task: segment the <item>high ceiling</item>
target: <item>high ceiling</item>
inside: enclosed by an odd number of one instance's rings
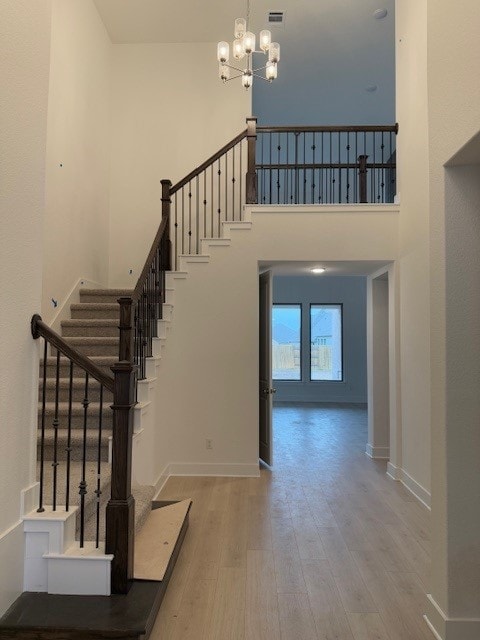
[[[272,124],[381,124],[394,122],[395,102],[394,18],[395,0],[251,0],[250,29],[256,32],[267,26],[267,12],[282,10],[286,12],[285,26],[271,28],[274,38],[280,42],[282,50],[278,79],[271,85],[255,80],[253,110],[260,120]],[[246,2],[241,0],[216,1],[180,0],[94,0],[113,43],[151,43],[215,42],[232,39],[234,18],[246,15]],[[373,15],[376,9],[387,9],[388,15],[379,21]],[[217,54],[212,44],[212,58]]]

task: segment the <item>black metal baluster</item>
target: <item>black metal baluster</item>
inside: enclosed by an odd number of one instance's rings
[[[339,131],[338,134],[338,181],[339,185],[338,190],[338,203],[341,204],[342,202],[342,180],[341,159],[341,131]]]
[[[306,204],[306,186],[307,182],[306,175],[306,166],[305,168],[306,162],[306,132],[303,132],[303,166],[303,182],[304,186],[303,195],[303,204]]]
[[[196,179],[196,254],[198,255],[200,252],[200,221],[199,198],[199,177],[197,174]]]
[[[366,157],[366,159],[368,158],[367,147],[367,135],[365,131],[364,133],[364,153]],[[366,184],[368,189],[368,171],[369,170],[365,169],[366,173],[365,180],[365,186]],[[368,192],[367,194],[367,199],[366,197],[367,202],[370,202],[370,199],[368,197]]]
[[[191,255],[192,251],[191,252],[192,230],[192,198],[191,181],[189,181],[188,186],[189,209],[188,216],[189,220],[188,241],[188,254]]]
[[[218,212],[217,210],[218,216],[218,236],[220,239],[220,235],[221,209],[221,166],[220,157],[218,160],[218,168],[217,172],[218,178],[217,184],[218,182]]]
[[[312,158],[313,162],[312,163],[313,165],[311,175],[311,182],[312,180],[311,189],[311,204],[315,204],[315,163],[316,141],[316,135],[314,131],[312,135],[313,140],[312,147]]]
[[[225,154],[225,219],[227,222],[229,218],[228,205],[228,150]]]
[[[46,400],[47,363],[47,341],[44,339],[43,369],[42,405],[41,418],[41,428],[40,451],[40,473],[39,486],[39,505],[37,512],[41,513],[45,510],[43,506],[44,492],[44,470],[45,448],[45,422]]]
[[[65,501],[66,505],[66,511],[69,512],[70,496],[70,480],[71,458],[71,453],[72,449],[71,444],[72,415],[73,387],[73,361],[70,361],[69,374],[69,389],[68,412],[67,437],[66,458],[67,456],[66,465],[66,497]]]
[[[82,471],[81,480],[79,485],[80,505],[80,548],[84,548],[85,524],[85,497],[87,492],[86,471],[87,443],[87,434],[88,412],[89,401],[88,397],[89,389],[89,376],[88,372],[85,372],[85,385],[83,405],[84,410],[83,417],[83,435],[82,458]]]
[[[177,235],[178,229],[177,208],[177,203],[178,201],[177,194],[176,192],[174,196],[175,200],[175,221],[174,225],[175,227],[175,232],[174,236],[175,240],[175,271],[179,270],[178,269],[178,233]]]
[[[380,173],[381,179],[381,199],[382,203],[385,203],[385,178],[384,155],[384,133],[382,130],[381,135],[381,154],[382,168]]]
[[[103,409],[103,385],[100,385],[99,412],[99,426],[98,431],[97,454],[97,484],[95,492],[96,498],[96,533],[95,538],[96,548],[99,548],[100,530],[100,502],[102,493],[101,488],[101,477],[102,433]]]
[[[377,171],[376,164],[376,134],[377,133],[373,132],[373,168],[371,173],[372,191],[372,202],[378,201],[379,196],[377,190],[377,184],[376,175]]]
[[[320,177],[319,175],[320,180],[319,199],[319,203],[324,203],[324,178],[325,174],[324,161],[324,145],[325,147],[324,138],[324,133],[322,130],[321,135],[321,162]]]
[[[238,147],[234,147],[232,151],[233,155],[232,162],[233,163],[232,170],[232,205],[233,217],[233,221],[235,221],[235,184],[236,180],[235,175],[236,177],[235,170],[235,158],[236,148]]]
[[[243,208],[242,191],[244,178],[242,170],[243,156],[243,150],[242,146],[243,144],[243,140],[240,144],[240,159],[239,166],[240,164],[239,173],[240,177],[239,182],[239,194],[240,216],[240,220],[242,220],[243,216]]]
[[[214,189],[213,168],[213,163],[210,168],[211,170],[211,222],[210,235],[209,237],[213,238],[214,236],[214,201],[213,203],[214,197]]]
[[[358,191],[357,193],[358,183],[355,173],[355,168],[354,170],[353,176],[354,192],[354,203],[358,203]],[[355,135],[355,151],[354,158],[356,159],[359,157],[358,152],[358,133],[356,130]]]
[[[185,225],[184,216],[185,212],[184,195],[184,187],[182,187],[181,194],[181,227],[182,247],[181,255],[185,255],[185,248],[184,244],[185,238]]]
[[[334,195],[333,190],[334,192],[334,179],[332,169],[332,132],[330,132],[329,146],[330,168],[330,178],[329,185],[330,189],[329,204],[333,204]]]
[[[207,237],[207,201],[206,197],[207,189],[206,185],[207,183],[207,173],[206,169],[203,173],[204,180],[203,181],[203,203],[204,209],[203,214],[204,230],[203,228],[204,233],[204,237]]]
[[[277,200],[276,204],[281,204],[281,198],[280,194],[281,190],[281,182],[280,163],[281,165],[280,158],[280,153],[282,148],[281,139],[281,135],[282,134],[278,133],[277,148],[277,167],[278,165],[277,172]],[[270,185],[271,181],[272,169],[270,169]],[[284,200],[286,203],[286,194],[284,190]],[[270,203],[272,203],[272,197],[270,193]],[[285,178],[283,175],[283,179],[285,183]]]
[[[56,362],[55,393],[55,397],[53,427],[54,436],[53,451],[53,461],[51,465],[53,469],[52,480],[52,510],[56,512],[57,502],[57,490],[58,468],[58,439],[59,417],[59,390],[60,384],[59,380],[60,376],[60,351],[57,349]]]
[[[350,175],[351,177],[350,170],[350,132],[347,132],[347,148],[346,146],[347,152],[347,172],[346,195],[346,203],[349,204],[350,200]]]

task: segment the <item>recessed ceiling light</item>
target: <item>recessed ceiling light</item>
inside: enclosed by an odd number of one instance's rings
[[[318,268],[313,268],[312,267],[311,272],[315,274],[319,274],[324,272],[327,270],[324,268],[320,267]]]
[[[365,91],[370,92],[368,93],[372,93],[376,91],[377,91],[378,87],[377,85],[372,85],[365,87]]]
[[[380,9],[375,10],[373,14],[373,16],[377,19],[384,19],[388,14],[388,10],[385,8],[378,8]]]

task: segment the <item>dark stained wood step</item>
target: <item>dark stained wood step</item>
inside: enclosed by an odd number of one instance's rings
[[[189,514],[187,513],[167,569],[164,580],[160,582],[154,581],[133,580],[127,595],[96,596],[73,596],[26,592],[19,597],[0,620],[0,640],[104,640],[108,639],[145,640],[149,637],[176,563],[188,526]],[[161,508],[163,503],[154,503],[152,508]],[[159,544],[163,543],[159,534]]]

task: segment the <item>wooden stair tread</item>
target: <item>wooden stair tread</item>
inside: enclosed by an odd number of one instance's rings
[[[136,537],[135,544],[134,575],[135,579],[163,581],[171,556],[185,520],[189,512],[192,502],[189,498],[181,501],[158,508],[153,508],[140,531]]]

